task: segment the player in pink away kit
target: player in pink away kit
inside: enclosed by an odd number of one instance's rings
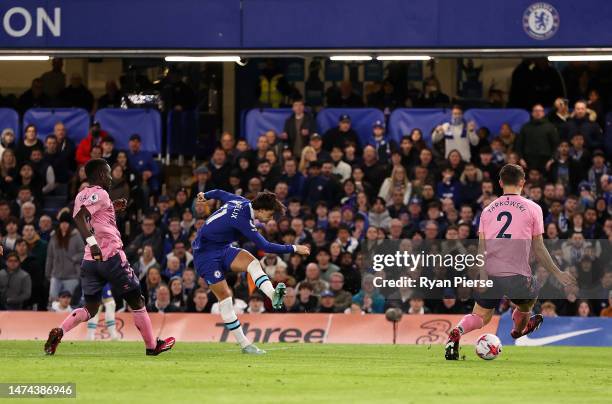
[[[124,210],[128,202],[124,199],[111,201],[107,191],[111,185],[111,168],[104,159],[93,159],[86,164],[85,170],[89,186],[85,188],[76,196],[73,214],[76,226],[87,243],[81,267],[81,284],[85,300],[85,307],[74,310],[63,322],[60,327],[51,330],[44,348],[45,353],[53,356],[64,334],[82,322],[86,321],[97,313],[101,300],[101,293],[106,283],[110,283],[113,293],[124,298],[133,312],[135,325],[142,335],[146,348],[146,355],[157,355],[172,348],[176,340],[171,337],[164,340],[155,338],[150,319],[146,310],[138,279],[126,258],[124,251],[120,233],[116,226],[115,211]]]
[[[573,276],[567,272],[560,271],[544,245],[542,234],[544,233],[543,216],[540,206],[520,195],[525,183],[525,174],[521,166],[507,163],[500,171],[500,185],[503,189],[504,194],[485,207],[481,215],[479,229],[479,254],[486,251],[484,268],[481,268],[481,277],[493,280],[493,286],[481,293],[474,306],[472,313],[464,316],[457,326],[451,330],[445,348],[445,359],[450,360],[459,360],[459,342],[462,335],[480,328],[489,323],[502,297],[507,296],[515,306],[512,316],[514,325],[510,335],[515,339],[537,330],[543,321],[543,317],[539,314],[530,317],[531,311],[537,299],[538,290],[529,263],[529,257],[532,249],[539,263],[565,286],[576,282]]]

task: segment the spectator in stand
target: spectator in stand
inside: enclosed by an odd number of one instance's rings
[[[209,183],[210,173],[207,167],[203,164],[198,166],[194,171],[195,180],[191,187],[190,195],[194,196],[201,192],[205,192],[212,189]]]
[[[150,195],[156,195],[160,189],[158,177],[160,173],[158,164],[154,161],[153,154],[147,151],[141,150],[142,141],[140,134],[132,134],[129,139],[129,146],[128,159],[130,168],[136,175],[140,176],[141,181],[140,186],[146,201]]]
[[[450,98],[446,94],[441,91],[440,86],[438,79],[434,77],[430,77],[424,84],[424,91],[418,99],[415,106],[423,108],[443,107],[447,107],[450,103]]]
[[[101,129],[101,125],[98,121],[94,121],[87,136],[80,142],[76,151],[76,161],[78,165],[83,165],[87,163],[91,158],[91,151],[94,146],[100,146],[103,139],[109,136],[105,130]]]
[[[157,292],[155,302],[147,306],[147,311],[151,313],[169,313],[180,312],[181,310],[173,304],[171,302],[171,297],[169,287],[163,284],[157,288]]]
[[[372,274],[368,274],[363,277],[361,290],[357,294],[353,296],[352,301],[354,304],[358,304],[365,313],[383,313],[385,301],[384,297],[378,292],[374,286],[374,277]]]
[[[600,315],[601,317],[605,317],[612,318],[612,290],[610,290],[608,296],[608,303],[607,301],[608,306],[605,308],[601,310]]]
[[[19,171],[19,175],[17,179],[15,184],[18,189],[27,188],[31,191],[33,196],[36,201],[41,201],[42,199],[43,182],[36,172],[32,163],[27,161],[22,163]]]
[[[22,116],[28,109],[35,108],[43,108],[52,106],[52,102],[48,95],[44,93],[43,84],[40,78],[33,79],[31,84],[31,88],[24,92],[19,98],[17,102],[17,109]]]
[[[373,127],[372,134],[368,142],[368,144],[374,147],[378,155],[378,159],[382,161],[386,161],[390,160],[392,153],[398,150],[397,144],[385,134],[385,122],[378,120],[374,122]]]
[[[131,242],[126,250],[126,254],[131,262],[137,260],[142,253],[142,250],[145,245],[151,245],[155,256],[158,262],[160,262],[162,257],[163,249],[161,230],[156,227],[155,220],[151,215],[143,217],[141,228],[141,233]]]
[[[603,146],[603,135],[600,127],[596,120],[595,114],[587,108],[587,101],[581,100],[575,103],[572,117],[567,122],[568,132],[570,137],[577,133],[584,135],[587,146],[593,149],[602,148]]]
[[[25,127],[24,131],[24,135],[17,145],[15,150],[15,154],[18,162],[22,163],[29,160],[32,150],[37,149],[43,149],[44,147],[42,141],[38,139],[36,125],[30,124]]]
[[[171,305],[173,305],[180,311],[185,311],[186,307],[186,303],[184,298],[182,286],[182,279],[177,276],[171,278],[169,282],[168,287],[170,291],[170,297]]]
[[[31,304],[36,306],[38,311],[47,309],[49,288],[45,272],[47,249],[48,243],[40,238],[37,232],[34,224],[25,224],[22,228],[22,237],[27,246],[28,265],[22,265],[24,269],[29,273],[32,281],[32,295]],[[21,258],[23,252],[19,250],[19,241],[15,247]]]
[[[334,296],[334,302],[337,312],[342,312],[350,306],[352,302],[352,295],[348,291],[344,290],[344,275],[340,272],[335,272],[330,275],[329,283],[330,289]]]
[[[48,244],[45,268],[45,276],[50,281],[49,298],[51,302],[55,301],[58,297],[61,291],[67,291],[74,294],[79,284],[80,265],[84,249],[84,244],[82,239],[78,232],[73,226],[71,215],[67,212],[60,214],[59,223]]]
[[[5,128],[2,132],[0,136],[0,156],[1,156],[5,149],[13,149],[16,147],[15,140],[15,134],[12,128]]]
[[[4,194],[7,197],[13,197],[17,193],[18,183],[17,179],[18,175],[16,153],[11,149],[5,149],[0,158],[0,193]]]
[[[102,139],[101,144],[100,143],[102,153],[101,158],[104,158],[111,167],[116,163],[117,156],[118,152],[115,148],[115,141],[113,137],[109,135],[106,138]]]
[[[196,95],[192,88],[182,80],[182,73],[178,68],[173,66],[168,71],[166,76],[159,84],[162,100],[163,98],[165,110],[173,110],[179,112],[185,110],[191,110],[195,108],[197,100]]]
[[[545,172],[546,163],[554,153],[559,143],[559,136],[556,129],[545,117],[544,107],[540,104],[535,104],[532,109],[532,119],[522,127],[517,139],[515,150],[521,158],[521,165],[530,168],[534,168],[541,172]]]
[[[122,104],[122,99],[123,95],[114,80],[110,80],[105,83],[105,87],[106,93],[99,98],[97,102],[97,109],[110,108],[120,108]]]
[[[192,313],[210,313],[210,310],[208,296],[208,292],[202,288],[198,288],[193,294],[192,300],[193,304],[188,306],[187,312]]]
[[[63,58],[53,58],[51,62],[52,64],[52,69],[42,74],[40,78],[42,85],[43,93],[47,95],[53,105],[59,105],[59,96],[66,86],[66,76],[63,70]]]
[[[326,151],[330,152],[335,145],[343,149],[350,143],[357,145],[361,144],[360,143],[359,137],[355,130],[351,128],[351,120],[350,116],[346,114],[342,114],[340,117],[338,126],[330,129],[323,135],[323,147]]]
[[[77,73],[73,73],[71,76],[69,85],[60,92],[59,97],[62,106],[67,107],[73,107],[85,109],[88,113],[93,110],[94,102],[93,94],[87,88],[83,83],[83,79],[81,75]]]
[[[0,310],[22,310],[26,308],[26,304],[30,298],[32,293],[32,287],[30,275],[20,267],[20,260],[16,252],[8,252],[5,258],[6,268],[0,271]]]
[[[391,176],[386,178],[383,182],[378,193],[378,197],[383,198],[388,206],[389,206],[393,203],[392,198],[394,192],[400,190],[403,195],[403,204],[407,205],[410,199],[412,192],[412,185],[409,180],[405,168],[400,165],[392,168]]]
[[[291,312],[304,313],[312,313],[316,311],[318,304],[318,299],[313,293],[313,287],[310,283],[306,281],[301,281],[297,286],[298,293],[298,297],[295,305],[291,308]]]
[[[349,81],[344,81],[340,83],[339,90],[337,93],[330,93],[328,99],[328,107],[345,108],[360,108],[364,106],[362,98],[357,94],[353,90],[353,84]]]
[[[210,160],[208,167],[210,174],[211,183],[212,183],[211,187],[220,189],[225,190],[229,190],[229,176],[231,169],[230,163],[228,161],[226,153],[220,148],[216,148]]]
[[[68,162],[69,168],[72,174],[76,171],[76,159],[75,161],[76,148],[75,144],[72,139],[67,136],[66,128],[62,122],[59,122],[54,125],[54,130],[53,134],[57,139],[57,147],[60,159]]]
[[[303,148],[308,142],[311,134],[316,132],[316,122],[312,114],[308,112],[305,112],[305,107],[303,99],[299,98],[293,101],[292,106],[293,113],[291,115],[285,122],[283,131],[280,137],[282,140],[288,143],[295,156],[299,156]]]
[[[56,181],[56,177],[55,172],[53,166],[47,163],[44,159],[43,150],[41,149],[32,149],[30,157],[30,162],[34,171],[36,176],[42,180],[42,189],[41,189],[43,196],[53,192],[57,186]]]
[[[154,304],[156,300],[157,292],[158,288],[163,284],[162,281],[161,272],[159,267],[154,265],[150,267],[145,274],[144,278],[140,282],[142,293],[145,299],[147,306]]]
[[[55,312],[65,313],[69,313],[73,310],[70,304],[72,297],[72,293],[68,291],[62,291],[59,295],[57,299],[52,301],[51,304],[50,311]]]
[[[475,146],[479,144],[479,137],[476,131],[476,126],[474,121],[466,122],[463,117],[463,111],[462,107],[458,105],[454,105],[451,111],[451,121],[437,126],[432,135],[432,142],[437,143],[444,139],[445,158],[448,156],[452,150],[457,150],[464,161],[470,161],[471,157],[470,145]]]
[[[572,135],[569,132],[568,120],[571,116],[569,109],[569,100],[565,98],[560,98],[560,97],[555,100],[553,108],[549,112],[546,116],[549,122],[553,124],[556,128],[560,139],[565,140],[569,140]]]
[[[137,262],[133,264],[134,270],[138,275],[141,282],[148,272],[151,267],[159,267],[159,264],[156,259],[154,255],[153,250],[151,245],[144,245],[142,253],[139,257]]]
[[[45,151],[43,157],[44,164],[53,169],[55,182],[59,184],[67,184],[69,181],[72,174],[70,170],[70,162],[65,158],[67,157],[61,155],[58,148],[58,141],[55,135],[52,134],[47,136],[45,143]]]
[[[261,295],[259,291],[256,291],[250,295],[248,301],[248,306],[245,311],[245,313],[252,314],[261,314],[266,312],[264,304],[264,299],[262,295]]]

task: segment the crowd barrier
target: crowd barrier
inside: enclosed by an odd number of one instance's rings
[[[239,317],[247,336],[257,342],[326,343],[359,344],[393,344],[393,325],[381,314],[360,315],[356,314],[246,314]],[[464,344],[473,344],[482,333],[493,333],[498,335],[504,345],[531,346],[554,345],[579,346],[612,346],[612,319],[596,317],[583,318],[575,317],[546,318],[543,326],[535,334],[515,340],[511,338],[512,321],[509,314],[494,316],[491,322],[481,330],[465,335],[462,340]],[[220,317],[212,314],[160,313],[150,313],[154,332],[162,336],[174,336],[177,340],[187,342],[233,342],[233,338],[226,330]],[[428,314],[423,315],[404,315],[398,324],[396,338],[397,344],[444,344],[449,331],[463,316]],[[67,314],[46,312],[0,312],[0,340],[44,340],[48,331],[62,322]],[[134,325],[131,313],[116,313],[116,326],[121,338],[128,341],[140,341],[141,337]],[[87,332],[87,324],[81,324],[63,338],[68,341],[84,340]],[[102,315],[99,320],[95,339],[106,340],[110,338]]]
[[[356,315],[338,314],[246,314],[239,317],[247,336],[255,341],[262,342],[342,343],[347,344],[391,344],[393,340],[393,325],[381,314]],[[173,335],[178,341],[201,342],[234,342],[224,326],[219,315],[174,313],[165,314],[150,313],[154,331],[158,335],[166,336]],[[45,339],[48,331],[62,322],[66,313],[34,312],[0,312],[0,340],[28,340]],[[450,328],[460,320],[460,315],[404,315],[397,328],[397,344],[443,344]],[[136,341],[142,340],[129,313],[116,313],[116,327],[123,340]],[[87,332],[87,324],[82,324],[66,335],[65,340],[84,340]],[[109,339],[109,335],[104,323],[104,317],[100,316],[97,332],[97,339]],[[492,321],[482,332],[496,333],[499,318],[494,317]],[[472,345],[479,334],[465,336],[464,342]]]

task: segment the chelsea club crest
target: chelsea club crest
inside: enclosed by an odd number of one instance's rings
[[[550,38],[555,35],[558,30],[560,22],[559,14],[555,7],[545,2],[539,2],[533,4],[526,9],[523,15],[523,27],[526,33],[531,37],[537,40],[545,40]]]

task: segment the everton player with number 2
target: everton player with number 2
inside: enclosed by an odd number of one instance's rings
[[[513,327],[510,335],[515,339],[531,333],[539,328],[544,318],[539,314],[530,317],[532,309],[537,299],[538,291],[529,261],[530,253],[532,249],[538,262],[564,286],[576,283],[574,277],[568,272],[561,271],[552,259],[543,242],[544,227],[542,210],[536,203],[521,196],[522,189],[525,183],[525,174],[521,166],[507,163],[500,171],[500,185],[505,193],[485,207],[481,215],[479,227],[479,250],[485,253],[485,264],[480,276],[487,277],[493,281],[493,286],[482,292],[477,300],[472,313],[464,316],[457,326],[451,330],[445,348],[445,356],[447,360],[459,360],[459,342],[462,335],[481,328],[490,321],[500,300],[504,296],[508,297],[516,306],[512,313]]]
[[[111,201],[108,192],[112,181],[110,165],[103,159],[92,159],[85,166],[85,171],[89,185],[76,196],[73,214],[78,231],[86,242],[85,252],[81,267],[81,284],[85,300],[85,307],[74,310],[63,322],[60,327],[51,330],[44,348],[45,353],[53,355],[65,333],[96,315],[101,302],[103,289],[108,282],[114,293],[123,297],[133,312],[135,326],[140,331],[146,347],[146,355],[157,355],[172,348],[175,342],[174,338],[170,337],[163,340],[155,338],[152,327],[141,292],[138,279],[126,258],[124,251],[120,233],[116,225],[115,212],[126,209],[127,201],[124,199]]]
[[[255,219],[264,223],[270,220],[275,213],[284,214],[285,208],[272,192],[261,192],[251,201],[243,197],[220,190],[212,190],[205,193],[198,193],[196,204],[206,203],[207,198],[221,201],[222,206],[210,216],[199,230],[192,245],[195,267],[199,275],[205,279],[218,300],[220,313],[226,327],[234,336],[245,354],[265,354],[265,351],[258,348],[248,340],[235,313],[232,301],[232,295],[225,277],[226,271],[248,272],[257,287],[270,298],[275,309],[282,307],[282,302],[286,286],[281,282],[274,288],[269,278],[264,272],[260,262],[247,251],[234,247],[230,244],[238,239],[241,234],[265,252],[280,254],[295,252],[301,255],[310,255],[308,246],[298,245],[283,245],[268,242],[258,231],[254,223]]]

